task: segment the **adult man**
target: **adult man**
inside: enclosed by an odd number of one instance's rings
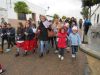
[[[83,39],[83,43],[85,43],[86,42],[87,44],[86,38],[87,40],[87,34],[90,27],[92,25],[90,20],[87,18],[86,19],[84,22],[84,32]]]

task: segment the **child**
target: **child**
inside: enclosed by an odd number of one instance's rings
[[[71,44],[72,52],[72,58],[75,58],[76,56],[76,52],[78,52],[78,47],[81,43],[80,35],[79,35],[77,26],[74,26],[72,29],[73,32],[69,35],[69,39]]]
[[[3,71],[1,64],[0,65],[0,74],[4,73],[5,71],[4,69]]]
[[[24,42],[25,38],[24,31],[24,27],[22,23],[20,21],[18,28],[17,27],[17,32],[16,43],[17,51],[15,55],[16,57],[20,55],[20,50],[21,52]]]
[[[30,51],[32,51],[33,47],[31,43],[32,43],[32,41],[35,36],[35,34],[30,26],[28,22],[27,21],[24,29],[24,31],[25,39],[23,47],[24,53],[25,51],[24,56],[27,56],[27,53]]]
[[[67,34],[64,28],[61,28],[59,31],[57,37],[58,35],[58,41],[57,39],[58,43],[59,53],[58,57],[62,60],[64,59],[64,51],[67,46],[67,42],[66,44],[67,38],[66,39],[67,35]]]

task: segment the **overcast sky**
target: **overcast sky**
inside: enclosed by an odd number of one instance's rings
[[[60,16],[64,15],[69,17],[74,16],[78,18],[82,18],[81,17],[80,13],[82,4],[81,5],[81,0],[28,0],[28,1],[33,3],[39,6],[41,6],[41,7],[46,9],[47,10],[48,5],[50,8],[47,12],[47,14],[52,15],[55,13],[59,14]]]

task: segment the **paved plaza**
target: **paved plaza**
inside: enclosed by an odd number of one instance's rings
[[[40,53],[36,52],[35,54],[29,53],[31,54],[25,57],[21,56],[20,56],[16,58],[17,57],[14,57],[15,52],[16,54],[16,50],[14,47],[11,52],[2,54],[0,54],[0,63],[2,63],[6,69],[6,72],[2,75],[84,75],[84,73],[85,65],[87,61],[86,56],[83,52],[79,51],[79,52],[76,59],[72,59],[71,54],[71,52],[69,53],[68,54],[66,50],[65,55],[65,59],[62,61],[58,59],[57,54],[54,54],[54,49],[51,49],[49,54],[44,56],[43,58],[39,58],[39,55],[38,54]]]

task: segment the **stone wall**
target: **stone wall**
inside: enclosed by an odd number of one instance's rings
[[[99,52],[100,52],[100,24],[94,26],[92,26],[89,31],[88,35],[88,39],[89,47],[91,47],[91,49],[95,50]]]

